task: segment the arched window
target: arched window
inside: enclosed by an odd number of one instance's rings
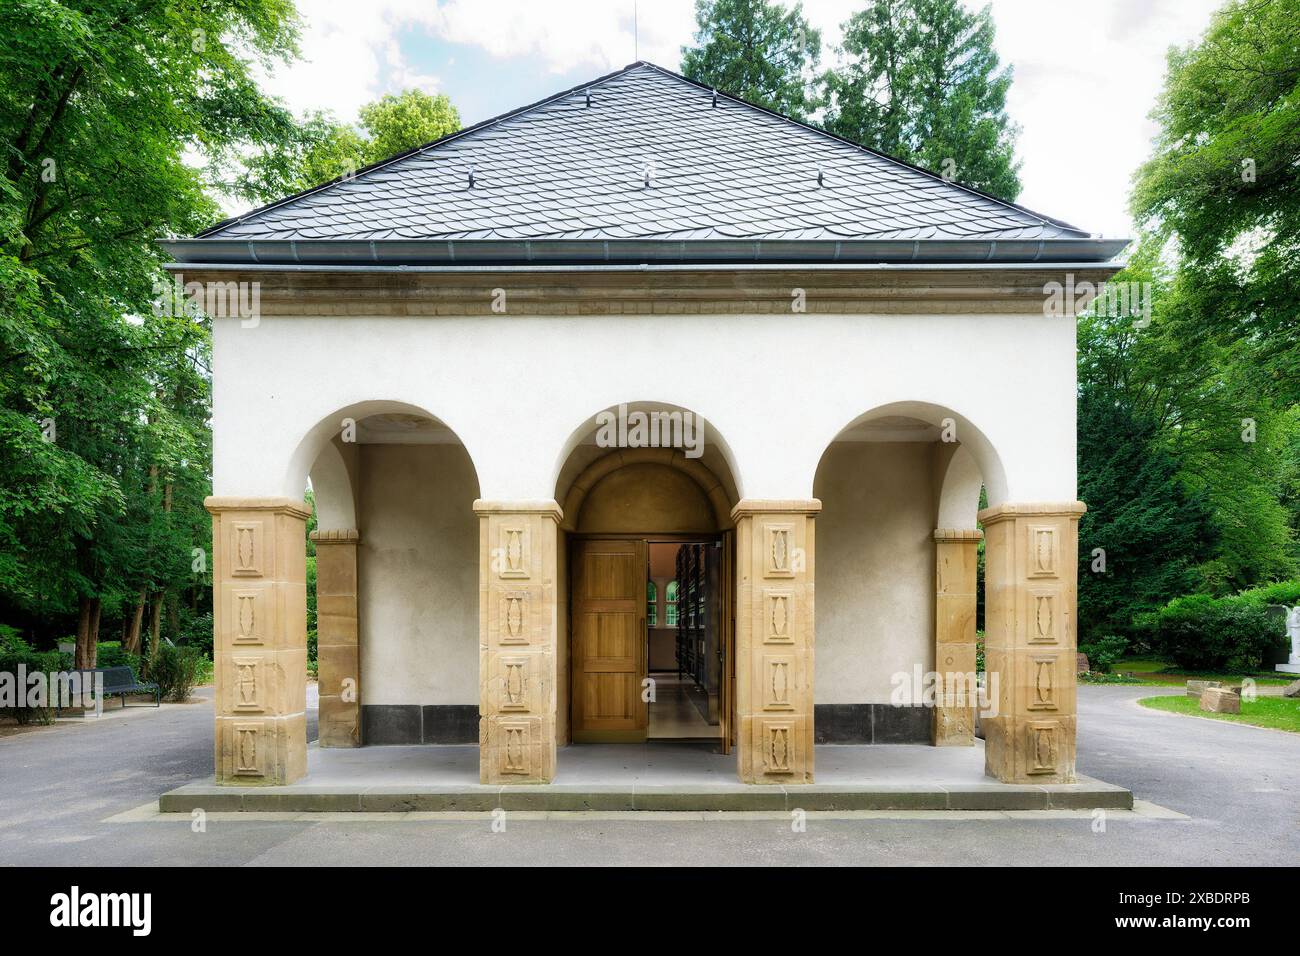
[[[666,627],[676,627],[678,624],[678,582],[674,580],[668,583],[666,590]]]
[[[657,627],[657,615],[658,605],[656,584],[651,580],[647,580],[647,626],[651,628]]]

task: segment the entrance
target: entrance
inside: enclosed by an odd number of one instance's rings
[[[731,532],[717,535],[575,537],[571,542],[570,697],[573,742],[717,741],[723,754],[731,751],[734,695]]]

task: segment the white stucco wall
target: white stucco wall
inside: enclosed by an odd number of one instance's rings
[[[478,698],[478,520],[470,508],[477,495],[477,481],[465,450],[458,445],[359,445],[360,475],[359,516],[361,534],[358,558],[362,689],[364,704],[477,704]]]
[[[909,673],[916,662],[929,671],[933,653],[934,562],[933,455],[933,444],[840,442],[830,446],[818,472],[815,490],[824,507],[816,522],[815,703],[888,703],[893,673]]]
[[[1075,492],[1075,356],[1073,320],[1001,315],[880,315],[774,315],[544,317],[263,318],[256,327],[242,328],[236,319],[214,321],[214,494],[299,496],[322,445],[339,430],[339,419],[368,403],[401,403],[435,416],[455,431],[471,455],[484,499],[549,499],[575,430],[597,412],[622,402],[654,401],[694,410],[727,442],[740,495],[759,499],[810,496],[817,463],[833,438],[856,418],[895,403],[914,403],[894,411],[938,420],[950,414],[988,481],[990,503],[1074,500]]]

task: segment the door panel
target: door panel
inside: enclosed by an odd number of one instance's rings
[[[646,666],[645,612],[647,569],[647,550],[644,540],[581,540],[574,543],[573,559],[572,646],[572,730],[574,742],[645,742],[648,724],[648,709],[641,695]]]

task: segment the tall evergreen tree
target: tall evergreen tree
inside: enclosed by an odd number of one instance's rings
[[[1011,202],[1021,190],[1014,150],[1018,129],[1006,114],[1006,96],[1013,76],[1009,66],[1001,68],[994,46],[994,24],[988,7],[971,14],[959,0],[873,0],[844,24],[843,66],[824,75],[827,106],[824,127],[838,135],[931,170]]]
[[[683,47],[681,69],[686,78],[802,121],[818,106],[809,79],[820,60],[821,34],[809,25],[798,2],[791,10],[770,0],[696,0],[696,47]]]

